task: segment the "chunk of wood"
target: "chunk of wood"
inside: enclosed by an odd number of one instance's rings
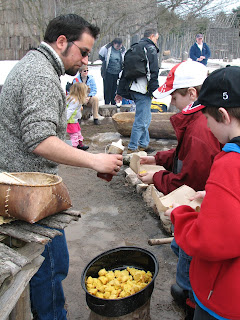
[[[148,240],[148,244],[152,246],[152,245],[156,245],[165,244],[171,243],[174,238],[175,237],[170,237],[166,238],[154,239],[150,239]]]
[[[0,303],[0,319],[8,319],[8,317],[11,312],[18,301],[21,295],[25,289],[33,275],[35,274],[41,265],[44,259],[44,258],[40,256],[34,260],[30,265],[28,265],[21,270],[16,276],[13,283],[11,285],[1,296]]]
[[[62,236],[62,234],[61,232],[57,230],[51,229],[41,226],[37,224],[30,224],[26,222],[22,221],[16,221],[11,224],[15,226],[16,226],[20,229],[27,231],[29,231],[35,233],[51,238],[51,239],[58,235]]]
[[[19,229],[14,226],[5,224],[0,226],[0,233],[3,234],[11,236],[18,239],[22,240],[26,242],[36,242],[44,244],[52,240],[48,237],[42,236],[31,232]]]
[[[77,210],[71,209],[67,209],[69,210],[65,210],[61,212],[69,215],[76,216],[80,218],[81,216],[81,212]]]
[[[28,263],[30,262],[27,258],[21,255],[16,251],[10,248],[2,243],[0,243],[0,260],[1,262],[5,261],[9,261],[8,260],[13,262],[17,265],[21,267],[22,267]]]

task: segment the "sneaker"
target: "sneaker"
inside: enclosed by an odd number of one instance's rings
[[[141,146],[138,147],[139,151],[144,151],[148,153],[151,153],[155,151],[156,150],[149,147],[139,147]]]
[[[135,153],[139,152],[139,149],[137,149],[133,150],[128,148],[127,150],[127,154]]]
[[[94,119],[94,125],[100,125],[100,123],[98,119]]]
[[[85,151],[90,148],[88,147],[90,146],[83,145],[79,146],[81,145],[78,145],[77,148],[82,150]]]

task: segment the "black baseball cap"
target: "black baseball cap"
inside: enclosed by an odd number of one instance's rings
[[[204,81],[200,91],[198,99],[193,103],[184,108],[182,111],[183,114],[190,114],[206,107],[221,107],[225,108],[236,107],[240,107],[240,67],[236,66],[227,66],[227,67],[215,70]]]

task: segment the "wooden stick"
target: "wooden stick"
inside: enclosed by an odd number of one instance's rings
[[[149,239],[148,242],[149,245],[157,245],[171,243],[174,238],[175,237],[169,237],[167,238],[153,239]]]

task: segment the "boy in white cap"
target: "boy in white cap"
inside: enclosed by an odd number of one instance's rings
[[[240,213],[240,198],[239,194],[240,184],[240,94],[239,88],[240,84],[240,68],[235,66],[216,70],[204,81],[198,100],[195,104],[187,107],[182,111],[187,115],[197,110],[201,110],[206,117],[208,125],[215,136],[224,146],[222,150],[215,158],[205,188],[206,192],[199,213],[188,206],[180,206],[173,203],[173,209],[168,210],[165,214],[170,217],[174,226],[174,232],[177,243],[192,257],[190,272],[190,278],[196,304],[194,320],[230,319],[235,320],[240,319],[240,310],[239,306],[240,294],[239,288],[240,284],[240,248],[239,243]]]
[[[197,110],[190,115],[186,115],[181,112],[187,105],[196,101],[202,84],[207,76],[208,70],[204,65],[193,61],[185,61],[178,64],[171,69],[167,77],[166,82],[153,93],[155,98],[162,98],[171,94],[172,98],[171,102],[180,112],[172,116],[170,120],[176,133],[178,144],[176,148],[166,151],[157,152],[155,156],[151,156],[141,157],[141,164],[155,164],[163,166],[167,169],[154,173],[149,172],[138,176],[144,183],[151,184],[153,183],[156,188],[165,195],[171,192],[184,184],[192,187],[196,192],[204,189],[214,157],[220,150],[220,144],[208,128],[206,119],[202,112]],[[172,249],[179,257],[176,277],[177,283],[171,287],[171,292],[175,300],[186,307],[187,300],[187,310],[192,310],[191,307],[194,307],[194,300],[191,293],[191,288],[188,271],[191,259],[173,240]],[[193,319],[190,314],[187,319]]]

